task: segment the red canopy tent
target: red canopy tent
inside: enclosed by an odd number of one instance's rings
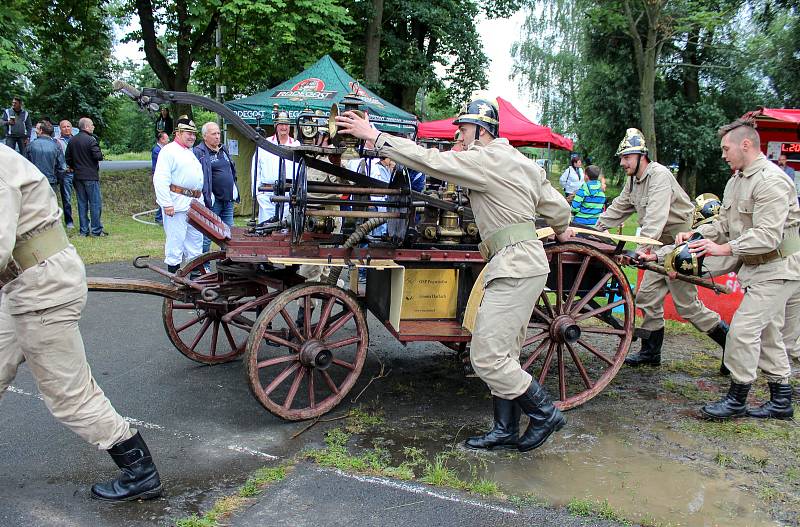
[[[756,110],[744,114],[742,118],[755,119],[761,140],[761,148],[768,158],[774,160],[781,154],[786,154],[790,165],[797,170],[800,170],[800,109],[771,109],[762,107]]]
[[[498,97],[497,99],[500,123],[499,132],[500,137],[507,138],[512,146],[518,147],[527,146],[572,150],[573,142],[569,139],[553,132],[550,128],[534,123],[517,110],[510,102]],[[420,123],[418,130],[418,138],[452,139],[458,127],[452,124],[453,118],[440,120]]]

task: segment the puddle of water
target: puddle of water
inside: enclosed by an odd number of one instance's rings
[[[577,423],[554,436],[545,446],[531,454],[475,453],[464,449],[464,455],[449,459],[446,464],[468,478],[470,467],[479,467],[478,475],[497,482],[503,492],[516,495],[531,494],[558,506],[566,506],[573,498],[607,501],[613,510],[634,521],[648,520],[673,527],[774,527],[781,524],[772,521],[767,513],[759,509],[759,501],[742,487],[747,480],[733,478],[722,469],[712,466],[701,470],[697,465],[668,458],[626,441],[625,425],[617,420],[612,423],[607,421],[590,432]],[[431,434],[418,435],[413,438],[401,437],[396,432],[379,434],[385,439],[384,446],[396,452],[397,459],[404,457],[399,445],[414,445],[427,451],[430,458],[443,449],[448,440],[434,440]],[[656,432],[665,440],[679,439],[685,444],[690,439],[665,428]],[[369,433],[362,437],[362,446],[368,447],[373,443]],[[594,425],[600,420],[586,418]]]
[[[566,505],[573,498],[607,500],[612,509],[633,520],[649,519],[676,526],[773,527],[777,525],[766,513],[759,511],[756,499],[738,486],[743,482],[726,477],[720,470],[713,469],[711,474],[700,474],[696,467],[664,458],[629,444],[625,444],[618,435],[607,434],[596,436],[584,433],[574,432],[565,434],[548,445],[545,450],[518,458],[498,458],[487,464],[487,477],[498,482],[504,490],[514,493],[531,493],[558,505]],[[569,444],[580,444],[580,448],[570,449]]]

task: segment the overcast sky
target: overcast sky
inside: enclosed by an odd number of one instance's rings
[[[515,82],[509,79],[512,70],[513,60],[511,56],[511,47],[520,35],[520,30],[525,18],[524,12],[520,11],[511,18],[494,20],[479,20],[478,29],[481,35],[485,53],[491,61],[489,73],[489,86],[487,91],[494,96],[499,96],[509,101],[531,120],[538,121],[539,113],[535,106],[529,103],[527,93],[519,93]],[[144,54],[138,50],[139,44],[134,42],[125,44],[117,44],[115,48],[115,55],[120,59],[129,58],[139,62],[144,62]],[[123,34],[119,30],[118,35]]]

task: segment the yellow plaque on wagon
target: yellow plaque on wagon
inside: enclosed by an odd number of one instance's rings
[[[402,306],[400,319],[454,319],[456,315],[458,291],[458,269],[406,269],[405,273]]]

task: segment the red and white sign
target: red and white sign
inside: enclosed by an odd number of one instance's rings
[[[301,101],[307,99],[320,100],[335,99],[336,91],[325,91],[325,82],[321,79],[312,77],[304,79],[298,82],[290,90],[279,90],[271,95],[275,98],[287,98],[293,101]]]

